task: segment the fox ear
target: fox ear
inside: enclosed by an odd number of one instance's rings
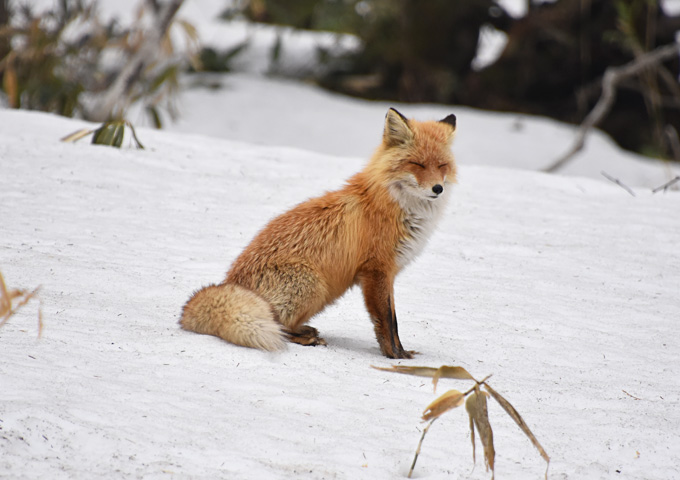
[[[452,114],[451,114],[444,118],[445,119],[440,120],[441,123],[445,123],[451,126],[452,126],[454,131],[456,130],[456,116]]]
[[[386,114],[383,137],[385,144],[389,147],[410,143],[413,138],[413,133],[409,125],[408,119],[405,117],[394,108],[390,108]]]

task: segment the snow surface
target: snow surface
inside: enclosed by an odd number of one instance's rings
[[[429,380],[370,370],[369,365],[462,365],[479,378],[493,372],[490,383],[517,408],[551,456],[550,479],[675,479],[680,464],[678,346],[680,274],[680,192],[652,195],[649,190],[680,173],[678,168],[621,151],[603,133],[593,133],[584,152],[557,177],[536,173],[569,147],[575,129],[546,119],[439,106],[395,104],[405,115],[425,119],[457,114],[459,130],[454,148],[460,167],[459,183],[444,221],[422,256],[397,279],[396,298],[403,346],[422,352],[415,360],[394,362],[381,357],[359,291],[352,291],[312,321],[330,345],[322,349],[292,345],[279,355],[260,352],[179,330],[177,323],[182,305],[196,287],[221,280],[231,262],[268,219],[306,198],[336,187],[361,167],[379,140],[387,103],[352,100],[298,83],[260,76],[269,70],[268,51],[279,29],[214,19],[225,2],[186,1],[179,16],[193,22],[205,44],[223,49],[249,38],[252,45],[238,75],[191,77],[185,81],[222,85],[222,89],[190,88],[180,98],[181,119],[164,132],[138,129],[146,151],[60,143],[57,139],[89,124],[37,113],[0,110],[0,268],[10,288],[41,288],[44,334],[37,340],[37,303],[33,300],[0,330],[0,479],[178,478],[225,478],[394,479],[406,476],[423,426],[418,418],[434,397]],[[430,429],[413,477],[490,479],[480,464],[473,470],[466,414],[455,410]],[[543,478],[544,462],[504,412],[492,403],[491,420],[495,433],[498,479]],[[334,36],[301,34],[284,29],[283,65],[288,69],[314,69],[316,45],[334,43]],[[131,14],[134,1],[100,2],[104,13]],[[602,169],[636,189],[636,198],[601,177]],[[438,392],[469,386],[461,382],[441,381]],[[504,0],[509,9],[525,7],[524,0]]]
[[[456,154],[460,164],[487,165],[536,170],[545,169],[570,148],[575,138],[576,128],[547,118],[510,113],[488,112],[456,106],[404,104],[366,101],[333,94],[299,82],[267,77],[250,73],[227,75],[200,75],[187,78],[188,86],[179,99],[180,117],[176,123],[168,123],[167,128],[172,131],[195,133],[258,144],[276,146],[284,145],[328,154],[366,158],[371,154],[382,131],[382,123],[376,120],[383,117],[389,107],[395,107],[408,117],[441,119],[453,112],[458,118]],[[594,129],[588,136],[586,148],[561,170],[561,174],[603,179],[602,170],[628,185],[654,188],[665,183],[680,173],[680,168],[676,165],[623,151],[604,133]],[[134,116],[134,122],[143,124],[144,116]],[[206,88],[206,85],[219,85],[221,88]]]
[[[0,330],[0,479],[175,478],[226,478],[392,479],[406,476],[421,432],[420,414],[434,398],[429,380],[375,371],[369,365],[462,365],[478,378],[493,373],[490,383],[516,407],[551,456],[551,479],[676,479],[680,462],[679,298],[680,286],[680,192],[651,194],[648,188],[637,188],[635,198],[611,182],[473,164],[476,158],[524,157],[500,118],[461,110],[454,152],[459,152],[460,176],[449,210],[423,255],[397,278],[396,299],[403,346],[422,352],[415,360],[397,362],[382,358],[359,292],[354,290],[312,321],[329,343],[328,347],[291,346],[279,354],[263,353],[179,330],[177,322],[182,305],[196,287],[221,280],[230,263],[268,219],[300,201],[338,186],[362,165],[366,158],[333,156],[280,146],[262,146],[205,136],[139,129],[146,151],[61,143],[57,139],[88,124],[44,114],[0,109],[0,268],[10,288],[43,287],[40,294],[45,329],[37,340],[37,302],[30,302]],[[473,470],[467,418],[463,411],[452,411],[433,426],[426,439],[413,478],[491,478],[480,464]],[[496,404],[491,404],[498,479],[543,479],[544,464],[528,440]],[[364,140],[351,122],[322,124],[307,105],[298,106],[311,138],[325,127],[348,146]],[[554,149],[552,122],[527,119],[524,128],[536,133],[532,148],[548,153]],[[280,135],[268,116],[252,131],[241,132],[248,143]],[[384,113],[365,108],[374,146],[378,141]],[[417,107],[403,112],[421,118],[436,107]],[[437,393],[469,384],[443,380]],[[610,161],[630,158],[607,144]],[[300,120],[282,112],[277,123],[283,127]],[[337,102],[334,118],[355,121]],[[353,113],[365,107],[347,100]],[[280,98],[289,94],[281,82]]]

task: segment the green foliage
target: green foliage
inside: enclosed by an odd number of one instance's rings
[[[647,50],[652,46],[648,45],[647,32],[650,15],[658,9],[657,0],[618,0],[615,4],[617,17],[616,20],[616,32],[609,32],[612,40],[618,43],[628,50],[634,53],[641,50]]]
[[[245,41],[223,51],[219,51],[210,47],[206,47],[201,50],[199,57],[200,68],[202,71],[217,72],[230,72],[232,69],[231,64],[232,60],[244,50],[248,46],[248,42]]]
[[[124,137],[125,129],[128,128],[131,134],[137,148],[144,149],[136,134],[134,127],[129,121],[121,120],[116,120],[103,123],[101,126],[95,129],[82,129],[72,133],[61,139],[63,141],[69,143],[73,143],[91,134],[92,134],[92,144],[110,146],[118,148],[122,147]]]

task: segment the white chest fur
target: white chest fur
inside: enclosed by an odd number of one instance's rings
[[[407,234],[397,247],[397,264],[401,270],[417,257],[423,250],[441,217],[448,201],[450,184],[438,198],[431,200],[415,196],[399,188],[390,188],[390,193],[399,204],[404,214],[403,221]]]

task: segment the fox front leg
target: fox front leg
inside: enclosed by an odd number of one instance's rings
[[[417,352],[404,350],[399,338],[396,314],[394,308],[393,279],[380,271],[372,271],[362,275],[361,283],[366,306],[374,326],[377,339],[382,353],[388,358],[403,359],[411,359]]]

